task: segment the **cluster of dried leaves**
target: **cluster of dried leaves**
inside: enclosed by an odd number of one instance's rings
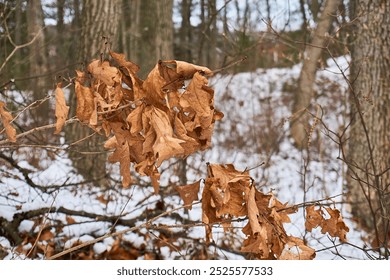
[[[197,151],[206,149],[210,146],[214,123],[224,115],[214,109],[214,90],[209,87],[207,77],[213,73],[207,68],[176,60],[160,61],[143,81],[137,76],[138,66],[124,58],[123,54],[110,52],[112,61],[93,60],[84,72],[78,71],[75,81],[75,89],[77,100],[76,116],[80,121],[99,133],[104,133],[108,139],[103,146],[113,151],[108,160],[113,163],[119,162],[123,186],[128,187],[132,181],[130,170],[132,165],[139,174],[150,177],[156,194],[159,190],[159,167],[163,161],[175,157],[185,157]],[[208,168],[208,173],[202,193],[202,221],[205,225],[207,243],[212,241],[212,226],[218,224],[228,230],[237,218],[247,221],[242,230],[246,237],[240,250],[258,259],[314,259],[315,251],[304,243],[302,239],[287,234],[283,224],[291,222],[288,215],[297,212],[297,207],[292,207],[282,203],[271,193],[265,194],[256,189],[254,182],[247,171],[237,171],[233,165],[210,164]],[[349,230],[337,209],[325,208],[326,214],[321,207],[307,206],[305,228],[310,231],[320,225],[322,234],[328,233],[333,237],[338,237],[342,242],[346,242],[346,234]],[[64,93],[59,82],[56,89],[56,134],[60,133],[68,118],[69,108],[66,104]],[[176,188],[188,209],[192,209],[192,203],[198,200],[201,180],[194,183]],[[0,116],[9,140],[16,142],[16,131],[12,126],[12,115],[4,109],[5,104],[0,101]],[[111,251],[106,253],[132,259],[138,256],[137,250],[124,251],[119,240]],[[53,240],[52,232],[48,231],[40,234],[40,241]],[[48,252],[49,242],[45,248],[37,248],[49,255],[55,251],[54,247]],[[91,250],[78,258],[95,258]]]
[[[208,168],[208,174],[202,193],[202,220],[206,228],[206,238],[209,243],[212,239],[212,226],[216,224],[222,224],[226,231],[230,228],[234,219],[243,218],[248,221],[242,230],[246,237],[241,248],[242,252],[250,253],[255,259],[314,259],[315,251],[304,243],[302,239],[287,234],[282,224],[291,222],[288,215],[296,212],[298,207],[292,207],[282,203],[271,193],[265,194],[257,190],[248,171],[241,172],[236,170],[233,165],[210,164]],[[339,237],[342,242],[346,241],[345,235],[348,230],[337,209],[326,208],[331,218],[325,219],[322,210],[314,210],[314,206],[310,206],[306,208],[308,214],[306,224],[307,230],[311,231],[311,229],[318,226],[322,226],[322,234],[327,232],[334,237]],[[190,206],[193,201],[197,200],[200,187],[200,180],[198,182],[177,188],[185,204]]]
[[[186,62],[173,60],[159,62],[143,81],[136,75],[140,67],[125,59],[123,54],[110,52],[113,62],[94,60],[88,66],[85,72],[77,71],[77,77],[75,81],[75,90],[77,98],[76,115],[81,122],[86,124],[99,133],[104,133],[109,138],[103,147],[114,150],[109,159],[111,163],[119,162],[123,186],[128,187],[132,181],[130,171],[131,163],[139,174],[150,177],[156,194],[158,192],[160,175],[157,169],[163,161],[173,157],[185,157],[199,150],[203,150],[209,147],[215,121],[222,118],[223,114],[214,109],[214,90],[208,86],[207,76],[213,74],[208,68],[195,65]],[[62,91],[58,84],[56,96],[56,114],[57,120],[56,133],[60,132],[68,115],[69,109],[66,105]],[[185,88],[185,81],[189,81]]]

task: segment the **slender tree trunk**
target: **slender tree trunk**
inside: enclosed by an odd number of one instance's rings
[[[217,38],[218,34],[217,29],[217,15],[216,0],[209,0],[208,5],[208,13],[210,24],[209,22],[208,35],[209,44],[207,44],[207,47],[208,51],[206,51],[207,55],[207,66],[211,69],[215,69],[218,67],[217,62],[218,64],[217,45]]]
[[[83,1],[82,27],[81,36],[80,35],[81,45],[79,57],[82,61],[87,62],[94,58],[100,58],[101,55],[106,47],[105,42],[106,38],[109,42],[111,48],[115,49],[117,43],[119,23],[121,5],[119,0],[110,1],[88,0]]]
[[[212,69],[216,68],[217,62],[217,34],[216,19],[217,15],[216,4],[216,0],[200,0],[200,15],[199,34],[198,55],[196,63],[199,64],[204,65]]]
[[[15,19],[15,40],[14,40],[17,45],[21,45],[23,43],[22,40],[22,2],[21,0],[17,0],[16,2]],[[19,69],[22,58],[22,56],[20,52],[16,52],[15,55],[15,56],[17,63]],[[19,77],[21,71],[17,71]]]
[[[178,48],[180,49],[179,56],[178,58],[185,61],[192,62],[193,62],[192,51],[193,47],[191,43],[192,43],[192,34],[190,18],[191,18],[191,14],[192,0],[183,0],[180,7],[182,20],[179,33],[180,41]]]
[[[65,4],[65,0],[57,0],[57,26],[56,24],[57,34],[56,47],[57,55],[56,68],[65,65],[67,57],[66,56],[67,48],[66,50],[67,45],[64,39],[65,38],[64,33],[64,20]]]
[[[80,47],[78,60],[84,62],[85,66],[93,59],[105,59],[109,48],[115,49],[118,36],[117,32],[119,28],[120,10],[120,0],[109,1],[89,0],[83,0],[81,27]],[[81,175],[87,180],[95,181],[99,185],[103,187],[108,187],[108,183],[106,169],[106,154],[104,150],[103,145],[105,138],[97,134],[89,137],[93,132],[90,128],[78,126],[70,128],[67,133],[68,137],[67,141],[72,143],[81,139],[87,139],[74,147],[69,154],[74,166]],[[73,96],[71,106],[74,110],[76,106],[75,96]]]
[[[329,30],[333,21],[340,0],[326,0],[323,10],[318,20],[317,26],[311,42],[311,46],[306,46],[306,52],[298,83],[298,90],[295,96],[292,111],[296,115],[294,120],[291,125],[291,135],[296,146],[300,148],[305,148],[308,142],[309,120],[309,116],[305,110],[309,109],[313,95],[313,88],[316,75],[318,60],[321,58],[322,48],[326,46],[327,40],[326,34]]]
[[[353,90],[351,96],[351,110],[353,123],[351,127],[348,154],[348,184],[351,196],[352,209],[353,213],[359,220],[364,227],[375,234],[374,241],[377,246],[384,247],[389,246],[390,196],[390,133],[389,129],[390,117],[390,81],[389,77],[390,69],[390,1],[385,1],[356,0],[351,2],[352,18],[357,20],[352,45],[353,49],[352,54],[351,82],[353,81]],[[385,250],[385,256],[389,258],[389,251]]]
[[[44,16],[40,0],[27,1],[27,22],[28,40],[31,40],[36,34],[40,34],[33,43],[29,46],[29,75],[34,78],[33,82],[29,84],[29,89],[33,91],[33,100],[39,100],[43,98],[48,94],[49,84],[49,79],[46,75],[48,71],[47,48],[45,40],[44,23]],[[39,109],[34,116],[36,122],[35,125],[39,125],[41,123],[47,123],[49,116],[49,107],[47,102],[40,105]]]
[[[156,46],[156,60],[163,59],[173,59],[173,22],[172,18],[173,10],[173,0],[161,0],[156,2],[157,6],[156,7],[157,15]]]
[[[140,63],[139,59],[140,55],[140,49],[141,39],[140,41],[142,31],[141,28],[141,5],[142,1],[140,0],[134,0],[130,2],[131,8],[130,8],[132,19],[130,22],[129,31],[129,56],[130,60],[138,64],[142,69],[143,65]]]

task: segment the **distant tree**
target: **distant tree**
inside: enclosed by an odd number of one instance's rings
[[[30,89],[32,89],[34,93],[34,99],[38,100],[42,98],[47,94],[46,90],[48,89],[47,80],[45,75],[48,71],[48,59],[47,46],[45,41],[44,22],[44,16],[42,6],[40,0],[30,0],[32,1],[27,1],[27,5],[26,9],[27,13],[27,28],[29,41],[37,35],[35,34],[40,34],[37,38],[29,47],[29,77],[36,77],[35,82],[30,85]],[[47,109],[40,111],[43,115],[41,113],[41,118],[47,115]]]
[[[318,19],[316,28],[310,45],[306,46],[306,52],[303,63],[298,82],[298,88],[294,97],[294,101],[292,111],[296,116],[291,126],[291,134],[296,146],[302,148],[306,148],[308,141],[308,133],[310,129],[308,124],[310,116],[307,114],[306,109],[309,109],[313,96],[313,89],[319,60],[323,49],[326,45],[328,41],[327,34],[330,28],[336,13],[339,2],[339,0],[326,0],[320,16]]]

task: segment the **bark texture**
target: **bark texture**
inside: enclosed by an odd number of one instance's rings
[[[109,1],[89,0],[84,0],[83,4],[81,22],[81,29],[79,57],[79,62],[83,62],[85,66],[93,59],[105,59],[109,48],[115,50],[118,35],[120,12],[120,0]],[[88,127],[79,125],[70,127],[66,133],[68,142],[73,143],[77,142],[82,139],[85,139],[72,147],[69,153],[72,162],[78,173],[82,175],[88,181],[93,181],[104,188],[108,187],[108,175],[106,171],[106,162],[107,154],[102,146],[106,138],[97,134],[90,136],[94,132]],[[76,106],[76,98],[74,94],[71,101],[71,107],[74,112]]]
[[[351,0],[352,18],[356,18],[353,42],[351,77],[353,84],[353,90],[351,94],[351,104],[352,124],[349,145],[348,162],[349,172],[348,184],[351,196],[352,209],[353,213],[366,228],[374,233],[376,244],[383,247],[389,242],[390,180],[390,132],[389,128],[390,122],[390,81],[389,77],[390,69],[390,1]]]

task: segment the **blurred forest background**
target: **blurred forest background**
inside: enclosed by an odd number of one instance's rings
[[[109,50],[124,54],[126,58],[140,66],[139,77],[144,80],[159,60],[177,59],[204,66],[223,76],[255,72],[259,69],[289,68],[301,64],[299,76],[283,84],[282,90],[288,100],[290,128],[287,133],[298,152],[306,153],[305,160],[321,154],[319,150],[321,139],[312,132],[320,126],[336,145],[339,152],[338,158],[345,164],[346,174],[342,173],[348,194],[344,201],[352,198],[353,221],[360,223],[360,228],[371,234],[369,250],[359,245],[368,258],[389,258],[390,226],[389,170],[388,133],[389,80],[385,73],[389,69],[389,45],[390,23],[390,4],[386,1],[378,1],[371,6],[370,1],[322,0],[117,0],[108,1],[88,0],[0,0],[0,96],[7,109],[16,119],[12,121],[20,136],[16,145],[9,142],[5,137],[0,140],[0,157],[2,178],[17,178],[39,192],[52,194],[61,188],[92,186],[101,189],[96,198],[106,204],[119,194],[110,193],[108,197],[104,192],[118,188],[120,181],[106,165],[107,152],[103,148],[104,138],[85,127],[81,129],[75,118],[75,97],[73,85],[77,70],[84,70],[92,59],[108,59]],[[76,213],[64,208],[57,208],[52,211],[45,207],[38,211],[25,211],[9,220],[0,216],[2,227],[0,234],[10,240],[10,244],[28,257],[39,258],[50,253],[35,245],[35,252],[22,246],[33,244],[45,213],[56,212],[64,215],[60,220],[64,223],[75,223],[71,215],[92,219],[100,217],[114,228],[117,223],[126,226],[135,225],[135,220],[121,220],[115,215],[80,212]],[[334,111],[348,119],[333,131],[321,122],[320,111],[313,101],[325,95],[324,91],[339,94],[340,87],[322,79],[322,89],[317,87],[316,72],[327,67],[328,62],[342,56],[353,62],[339,74],[345,81],[343,93],[335,97],[334,105],[342,98],[345,106]],[[165,243],[174,244],[180,236],[160,229],[158,237],[139,233],[144,240],[156,238],[153,249],[148,251],[119,238],[103,256],[91,251],[68,254],[64,258],[165,258],[159,250]],[[248,140],[236,138],[226,139],[221,145],[242,147],[256,142],[255,137],[262,137],[261,150],[268,155],[278,153],[282,135],[277,126],[274,107],[269,101],[273,98],[269,96],[260,101],[269,106],[262,113],[262,127],[253,128]],[[46,169],[65,150],[75,171],[63,184],[46,185],[31,178],[33,172]],[[52,100],[52,91],[60,81],[66,89],[71,113],[62,138],[52,134],[55,117]],[[172,185],[186,185],[200,167],[185,159],[179,159],[164,167],[177,179]],[[192,258],[224,258],[207,252],[206,245],[188,248],[181,244],[172,249],[185,248]],[[23,220],[34,220],[33,234],[25,235],[15,233]],[[139,215],[140,220],[161,213],[167,202],[162,199],[156,202],[154,212]],[[226,252],[243,255],[234,248],[235,240],[226,240],[217,246]],[[173,195],[174,190],[168,186],[161,190],[163,196]],[[146,205],[150,196],[146,195],[137,205]],[[148,186],[149,182],[138,179],[137,186]],[[115,244],[128,247],[127,253],[121,252]],[[49,234],[39,241],[46,242],[55,238]],[[6,256],[8,251],[0,246],[0,256]],[[62,251],[50,243],[53,248],[51,254]],[[72,180],[81,174],[83,179]],[[304,173],[308,170],[304,159]],[[234,137],[233,125],[230,131]]]

